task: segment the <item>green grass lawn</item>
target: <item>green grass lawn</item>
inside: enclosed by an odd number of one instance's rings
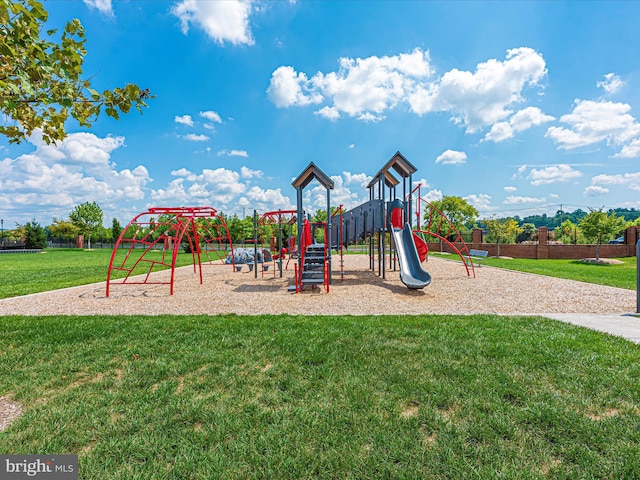
[[[78,453],[81,479],[273,479],[461,478],[640,478],[640,348],[629,342],[584,329],[539,318],[480,316],[299,317],[279,316],[245,317],[231,315],[170,317],[10,317],[0,318],[0,396],[9,394],[24,406],[24,414],[0,436],[1,453]]]
[[[489,257],[481,263],[484,265],[567,279],[634,290],[636,289],[636,257],[630,257],[616,258],[624,263],[615,265],[592,264],[582,263],[577,260],[531,259],[518,258],[514,259],[493,258]],[[429,253],[431,255],[456,261],[461,261],[457,255],[444,255],[436,253]]]
[[[74,249],[45,249],[43,253],[33,254],[12,253],[0,255],[0,299],[33,293],[92,283],[105,281],[112,252],[112,249],[94,249],[90,250]],[[187,265],[192,263],[192,258],[190,254],[181,253],[178,257],[178,265]],[[120,272],[114,272],[113,278],[119,278],[124,275]],[[159,251],[154,257],[160,259]],[[143,273],[143,269],[139,268],[139,273]]]

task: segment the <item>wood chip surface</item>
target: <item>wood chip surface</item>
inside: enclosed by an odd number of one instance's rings
[[[378,259],[375,260],[376,272],[369,269],[369,257],[365,255],[344,255],[344,280],[341,279],[339,255],[333,257],[333,284],[327,294],[323,288],[309,289],[298,294],[288,292],[288,287],[293,284],[293,259],[281,279],[279,274],[273,275],[273,263],[264,275],[258,271],[258,278],[244,266],[240,272],[233,272],[230,265],[203,265],[203,284],[191,266],[176,269],[174,295],[170,295],[169,285],[112,285],[110,297],[106,297],[105,282],[9,299],[0,300],[0,315],[102,315],[219,314],[232,313],[246,315],[279,314],[322,315],[448,314],[502,314],[506,315],[558,313],[616,314],[635,312],[636,291],[480,266],[475,268],[476,278],[467,276],[463,263],[431,257],[423,266],[432,276],[432,284],[421,290],[409,290],[400,281],[398,268],[394,271],[387,257],[385,279],[378,274]],[[153,279],[167,281],[169,271],[151,275]]]

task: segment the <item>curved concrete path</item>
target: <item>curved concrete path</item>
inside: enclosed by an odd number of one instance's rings
[[[624,338],[639,345],[640,343],[640,317],[633,314],[614,315],[568,314],[552,314],[542,315],[545,317],[584,327]]]

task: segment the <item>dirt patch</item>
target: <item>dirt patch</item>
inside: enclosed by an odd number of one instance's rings
[[[8,396],[0,397],[0,431],[2,431],[9,427],[9,425],[22,415],[22,406],[18,403],[14,401]]]
[[[417,415],[419,410],[419,406],[417,402],[416,403],[415,401],[410,404],[401,412],[400,416],[403,418],[409,418],[413,417]]]
[[[615,408],[607,408],[604,412],[600,413],[589,413],[588,412],[587,417],[594,421],[600,421],[606,418],[607,418],[619,415],[619,410]]]
[[[609,265],[619,264],[623,264],[624,262],[615,259],[605,258],[595,259],[597,258],[584,258],[579,260],[580,263],[596,264]]]

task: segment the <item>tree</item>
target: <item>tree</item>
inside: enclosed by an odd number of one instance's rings
[[[254,231],[253,216],[248,216],[242,219],[240,219],[235,213],[233,216],[229,217],[225,220],[230,235],[234,243],[242,243],[246,239],[253,239]]]
[[[445,196],[440,200],[432,201],[431,204],[432,205],[443,213],[452,223],[458,231],[471,227],[477,219],[479,215],[477,209],[464,199],[456,196]],[[428,222],[429,209],[428,205],[425,209],[424,219]]]
[[[113,218],[111,230],[112,237],[115,242],[119,237],[122,231],[122,227],[117,218]]]
[[[584,239],[581,231],[575,223],[568,219],[563,221],[561,225],[554,230],[554,234],[555,238],[565,244],[574,244],[581,243]]]
[[[86,235],[88,239],[88,248],[91,249],[91,235],[102,225],[103,219],[103,212],[96,202],[86,202],[77,206],[76,206],[69,216],[72,223],[79,229],[80,233]]]
[[[579,226],[583,234],[587,240],[596,242],[596,261],[599,261],[599,246],[606,241],[621,231],[624,226],[624,217],[619,217],[613,212],[608,214],[602,211],[602,209],[596,210],[590,209],[590,212],[580,221]]]
[[[39,225],[34,219],[32,222],[29,222],[24,225],[24,230],[25,248],[32,249],[42,249],[46,247],[46,234],[44,228]]]
[[[525,241],[529,241],[533,238],[536,233],[536,229],[534,223],[523,223],[521,227],[521,231],[516,237],[516,243],[520,243]],[[514,216],[514,220],[519,221],[515,218]]]
[[[75,238],[79,232],[79,228],[70,221],[66,220],[58,219],[54,217],[53,222],[48,228],[51,235],[55,237],[60,237],[64,239],[68,239]]]
[[[49,13],[38,0],[0,0],[0,55],[3,59],[0,65],[0,112],[8,118],[0,127],[0,133],[9,138],[10,143],[19,143],[38,129],[42,131],[42,138],[47,143],[63,140],[66,135],[65,122],[71,115],[82,127],[90,127],[103,110],[109,116],[118,120],[120,113],[127,114],[133,106],[140,112],[146,105],[145,100],[152,97],[148,89],[142,89],[133,83],[100,93],[91,88],[91,82],[83,77],[83,64],[86,53],[84,29],[79,20],[74,19],[67,23],[57,44],[55,37],[56,30],[41,31]]]
[[[501,242],[506,243],[513,243],[516,237],[522,230],[515,219],[511,218],[504,218],[500,219],[496,218],[491,219],[486,219],[482,222],[486,225],[490,235],[497,243],[497,256],[500,257],[500,246]]]

